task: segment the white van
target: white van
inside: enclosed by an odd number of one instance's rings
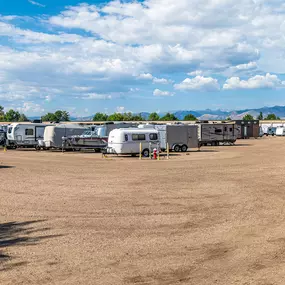
[[[127,128],[123,129],[115,129],[110,132],[108,140],[108,149],[115,153],[120,154],[126,154],[135,155],[140,153],[140,144],[142,144],[142,156],[149,157],[150,151],[157,147],[159,143],[159,133],[156,129]]]
[[[285,127],[283,126],[278,126],[276,129],[276,134],[275,132],[276,136],[285,136]]]
[[[38,143],[38,140],[43,139],[45,127],[49,125],[41,123],[40,123],[13,123],[8,127],[7,134],[7,139],[8,141],[7,146],[10,147],[37,147]]]

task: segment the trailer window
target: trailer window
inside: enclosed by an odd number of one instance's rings
[[[220,129],[215,129],[215,133],[221,133],[223,131]]]
[[[229,131],[232,132],[233,130],[233,128],[230,128]]]
[[[34,135],[34,133],[33,129],[25,129],[25,135]]]
[[[128,140],[128,136],[129,135],[125,134],[125,139],[126,143]]]
[[[158,135],[155,133],[149,135],[150,140],[158,140]]]
[[[12,132],[13,127],[9,127],[8,129],[8,133],[11,134]]]
[[[140,141],[145,140],[145,134],[132,134],[132,140],[134,141],[138,141],[139,140]]]
[[[224,127],[224,131],[227,131],[227,127]]]

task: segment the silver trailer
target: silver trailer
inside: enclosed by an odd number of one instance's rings
[[[167,150],[167,143],[170,151],[180,152],[178,151],[186,152],[190,148],[199,148],[198,131],[198,126],[194,125],[173,124],[173,125],[168,124],[164,125],[144,124],[146,125],[139,125],[139,128],[153,128],[159,131],[160,145],[160,149],[163,151]]]
[[[43,145],[45,149],[49,149],[52,148],[57,149],[61,149],[63,146],[63,142],[66,140],[63,138],[67,138],[76,135],[81,135],[86,129],[86,128],[79,125],[73,124],[58,124],[60,125],[51,126],[47,126],[44,131],[43,140]]]
[[[240,129],[236,124],[230,123],[222,123],[218,124],[214,123],[202,123],[198,124],[198,132],[199,142],[200,146],[211,144],[209,145],[219,145],[220,143],[227,144],[225,143],[234,144],[237,139],[240,133]]]
[[[186,152],[190,148],[199,148],[198,135],[198,127],[195,125],[155,125],[155,129],[159,131],[160,139],[160,147],[163,151],[167,149],[167,142],[170,151],[180,152]]]

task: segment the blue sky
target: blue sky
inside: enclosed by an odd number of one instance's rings
[[[13,108],[30,115],[38,115],[58,109],[65,109],[75,116],[87,116],[99,111],[108,113],[129,111],[133,112],[152,111],[219,109],[231,110],[276,105],[285,105],[284,89],[285,85],[285,4],[283,0],[266,1],[262,0],[222,0],[162,0],[128,1],[26,0],[1,0],[0,5],[0,102],[6,109]]]

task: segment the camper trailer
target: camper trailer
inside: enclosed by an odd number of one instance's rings
[[[139,154],[142,150],[142,156],[148,157],[151,151],[158,146],[160,142],[159,139],[159,133],[157,130],[149,128],[150,129],[144,128],[146,129],[136,128],[128,128],[124,129],[115,129],[110,132],[108,142],[108,150],[113,153],[120,154],[127,154],[134,155]],[[139,147],[141,143],[141,148]]]
[[[198,124],[198,131],[199,145],[201,146],[210,144],[211,145],[216,146],[214,145],[219,145],[221,143],[234,143],[237,139],[238,136],[240,132],[239,128],[235,124],[229,123],[202,123]]]
[[[163,152],[167,149],[167,143],[170,151],[180,152],[186,152],[190,148],[199,148],[198,135],[198,126],[194,125],[173,124],[159,125],[155,125],[146,124],[142,125],[139,125],[139,128],[153,128],[158,130],[160,139],[160,147]]]
[[[276,134],[275,132],[276,136],[285,136],[285,127],[283,126],[278,126],[276,129]]]
[[[38,143],[38,140],[43,139],[45,129],[48,125],[41,123],[12,123],[12,124],[8,126],[7,135],[7,145],[9,148],[14,147],[14,148],[21,147],[37,147]]]
[[[81,135],[86,129],[86,128],[79,125],[73,124],[58,124],[60,125],[55,125],[46,127],[44,132],[43,139],[43,144],[46,149],[50,149],[52,148],[59,149],[63,147],[63,142],[66,138],[77,135]]]

